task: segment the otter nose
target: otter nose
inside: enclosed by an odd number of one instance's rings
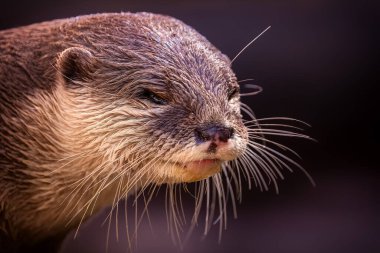
[[[229,140],[228,139],[232,138],[234,133],[234,129],[230,127],[228,127],[217,125],[210,125],[212,126],[203,127],[199,127],[195,129],[195,136],[198,142],[214,141],[215,142],[226,142]]]

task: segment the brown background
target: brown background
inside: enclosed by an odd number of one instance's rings
[[[307,132],[319,142],[281,140],[299,152],[303,159],[300,163],[310,172],[317,183],[317,187],[313,188],[301,172],[286,173],[286,180],[280,183],[280,194],[276,195],[274,190],[262,193],[256,189],[244,191],[243,202],[238,207],[238,220],[231,218],[220,245],[217,241],[217,227],[201,241],[202,226],[196,230],[190,242],[182,252],[256,252],[260,253],[303,252],[379,252],[379,199],[376,187],[379,182],[378,163],[378,95],[375,88],[379,83],[379,68],[375,69],[375,63],[380,60],[373,57],[379,50],[378,23],[379,7],[368,1],[302,1],[98,1],[18,1],[0,2],[0,28],[4,29],[46,20],[100,12],[145,11],[171,15],[184,21],[198,30],[223,52],[232,58],[247,43],[269,25],[273,27],[238,59],[232,66],[239,79],[254,78],[254,83],[264,87],[264,93],[243,100],[253,108],[258,117],[287,116],[303,120],[313,125]],[[143,223],[140,229],[136,252],[179,252],[178,247],[173,246],[167,233],[164,209],[164,198],[160,193],[152,204],[150,210],[153,226],[153,234],[147,223]],[[67,238],[63,252],[105,252],[107,226],[101,227],[103,216],[82,227],[76,240]],[[126,252],[125,231],[120,227],[120,240],[116,241],[113,223],[107,252]]]

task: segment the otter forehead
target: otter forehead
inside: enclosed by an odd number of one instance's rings
[[[98,71],[98,77],[108,84],[110,79],[115,80],[119,78],[118,82],[112,82],[112,87],[103,87],[108,90],[113,89],[116,83],[118,88],[128,85],[124,90],[127,94],[132,94],[141,87],[147,86],[173,102],[185,104],[192,110],[196,109],[193,105],[197,104],[197,109],[202,104],[214,101],[207,106],[229,107],[225,103],[227,99],[228,90],[234,87],[238,87],[235,76],[230,67],[230,60],[218,50],[201,35],[193,29],[180,21],[166,16],[143,13],[137,14],[108,14],[76,21],[72,25],[81,31],[79,38],[85,38],[86,42],[90,44],[90,48],[95,51],[95,55],[101,62]],[[84,36],[86,31],[92,27],[92,36]],[[219,105],[214,104],[217,100]]]
[[[236,79],[230,67],[230,60],[218,50],[201,35],[192,28],[177,19],[160,15],[145,13],[132,14],[126,13],[122,14],[107,14],[73,20],[66,35],[68,39],[74,38],[95,51],[95,55],[100,59],[110,64],[110,68],[124,70],[125,75],[141,70],[138,76],[141,82],[160,80],[160,84],[171,84],[171,88],[175,88],[172,84],[178,84],[185,86],[191,83],[193,89],[199,87],[199,92],[212,91],[217,92],[219,85],[234,85]],[[106,69],[104,74],[113,73],[110,69]]]

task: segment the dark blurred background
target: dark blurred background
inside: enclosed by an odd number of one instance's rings
[[[294,1],[165,1],[161,0],[151,1],[103,1],[97,0],[77,1],[15,1],[0,2],[0,28],[4,29],[53,19],[93,13],[129,11],[145,11],[170,15],[182,20],[195,28],[223,52],[232,58],[254,37],[268,26],[273,27],[241,55],[232,66],[239,79],[254,78],[253,82],[265,88],[261,94],[242,99],[251,106],[259,118],[275,116],[293,117],[308,122],[312,127],[305,132],[316,139],[318,143],[302,140],[281,139],[282,143],[289,145],[303,157],[300,163],[313,177],[317,185],[313,187],[302,172],[296,169],[294,173],[285,173],[286,179],[280,182],[280,193],[276,194],[272,188],[269,192],[261,192],[257,189],[244,191],[242,204],[238,205],[238,219],[229,218],[228,228],[223,234],[222,242],[218,244],[216,227],[205,239],[201,239],[202,226],[198,227],[182,252],[325,252],[380,252],[379,201],[377,186],[379,182],[378,148],[379,140],[375,131],[379,130],[378,119],[378,95],[375,86],[379,85],[379,70],[375,56],[379,57],[379,20],[380,8],[376,1],[330,1],[326,0]],[[180,252],[179,248],[173,245],[167,232],[164,208],[164,198],[161,193],[153,202],[150,211],[153,227],[153,233],[146,221],[141,225],[136,252]],[[81,228],[75,240],[72,235],[67,238],[62,252],[106,252],[107,226],[101,226],[104,214]],[[127,246],[124,230],[120,227],[120,237],[117,243],[113,226],[110,233],[108,252],[126,252]]]

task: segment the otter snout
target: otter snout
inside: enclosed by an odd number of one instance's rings
[[[194,132],[197,143],[198,144],[209,141],[215,142],[217,144],[221,142],[228,142],[229,139],[233,137],[234,133],[234,129],[231,127],[227,127],[220,125],[208,125],[208,126],[196,128]]]

